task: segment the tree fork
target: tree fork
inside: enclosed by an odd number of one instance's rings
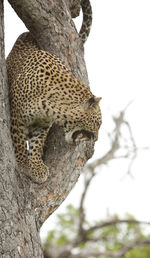
[[[18,171],[11,142],[9,126],[9,115],[7,78],[4,58],[3,7],[3,1],[0,1],[0,45],[1,43],[0,52],[1,65],[0,74],[0,82],[2,94],[0,94],[1,101],[0,102],[1,109],[0,128],[0,164],[1,170],[0,185],[1,183],[0,192],[1,196],[0,205],[0,225],[1,229],[0,242],[0,257],[43,257],[42,251],[40,243],[39,232],[41,226],[48,217],[63,201],[76,183],[85,163],[93,155],[94,142],[81,143],[77,146],[71,146],[65,143],[63,129],[54,125],[48,136],[45,147],[44,154],[44,159],[50,170],[50,175],[48,179],[44,184],[40,185],[35,184],[27,177],[22,174]],[[9,0],[9,2],[30,31],[40,47],[41,48],[55,54],[60,57],[73,73],[86,84],[88,85],[88,79],[84,59],[83,46],[72,20],[69,8],[69,0],[55,0],[33,1]]]

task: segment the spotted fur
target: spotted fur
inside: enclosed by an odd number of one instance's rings
[[[93,137],[97,140],[98,130],[101,124],[101,114],[99,106],[99,99],[93,95],[87,86],[86,86],[76,78],[69,71],[56,56],[39,49],[29,33],[24,33],[19,37],[14,46],[7,59],[7,66],[10,100],[11,124],[11,133],[17,162],[22,171],[32,178],[35,182],[39,183],[46,182],[48,175],[48,168],[43,162],[42,157],[43,147],[47,134],[53,123],[57,124],[63,127],[64,129],[66,141],[70,143],[75,142],[77,143],[83,140]],[[29,149],[27,149],[26,142],[27,140],[29,143]]]
[[[92,8],[89,0],[81,0],[81,6],[83,14],[83,20],[81,28],[79,34],[79,36],[82,40],[83,44],[84,44],[88,37],[91,29],[92,21]]]

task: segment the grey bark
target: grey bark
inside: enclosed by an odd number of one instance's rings
[[[0,253],[0,257],[37,257],[43,257],[39,235],[39,231],[41,226],[51,213],[52,214],[63,201],[76,183],[84,165],[93,153],[94,142],[82,143],[77,146],[69,146],[64,140],[64,134],[62,129],[54,125],[50,132],[45,146],[44,157],[45,163],[49,166],[50,174],[48,181],[42,185],[38,185],[34,183],[28,178],[18,171],[12,146],[9,127],[9,116],[8,93],[7,80],[4,56],[3,5],[3,1],[0,1],[0,95],[0,174]],[[69,0],[43,0],[45,1],[35,0],[31,1],[25,0],[9,0],[9,2],[23,21],[34,37],[37,41],[38,45],[43,49],[54,53],[61,58],[74,74],[85,83],[88,84],[88,80],[84,60],[82,43],[79,37],[71,17],[69,9]]]

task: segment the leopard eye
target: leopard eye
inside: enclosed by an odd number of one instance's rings
[[[89,107],[90,106],[94,103],[95,103],[95,99],[96,98],[92,97],[88,100]]]

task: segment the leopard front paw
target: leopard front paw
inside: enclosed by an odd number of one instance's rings
[[[33,168],[34,167],[30,168],[30,175],[29,175],[32,180],[36,183],[40,184],[45,182],[47,179],[49,174],[49,170],[47,166],[44,164],[43,163],[41,167],[41,165]]]
[[[49,175],[49,170],[47,166],[42,162],[42,160],[38,162],[34,162],[30,160],[28,164],[28,167],[25,168],[20,171],[22,172],[27,175],[27,176],[31,178],[31,180],[35,182],[36,183],[40,184],[45,182],[47,179]]]

